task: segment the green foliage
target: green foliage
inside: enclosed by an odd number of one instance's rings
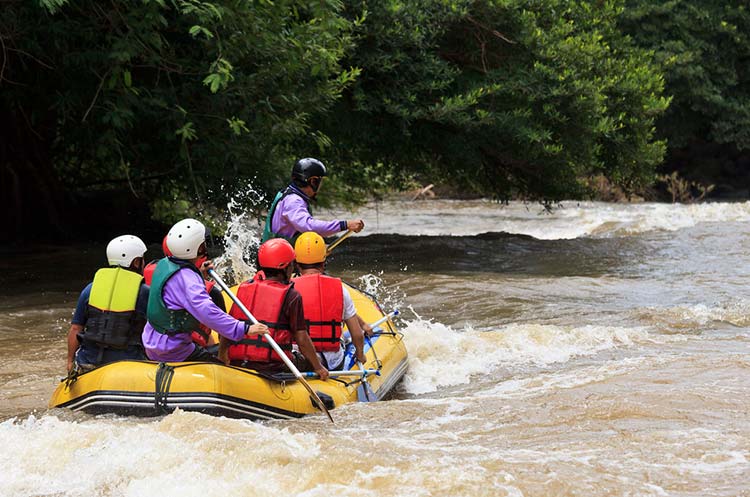
[[[366,21],[355,26],[356,47],[344,64],[357,64],[363,72],[340,105],[326,115],[326,132],[333,138],[340,162],[360,160],[418,173],[427,181],[451,183],[504,198],[521,195],[528,198],[551,199],[583,195],[582,178],[603,173],[628,191],[653,182],[653,170],[664,154],[664,143],[654,139],[654,120],[669,104],[662,94],[663,79],[645,51],[637,48],[618,30],[616,21],[622,12],[622,1],[516,0],[395,1],[373,2],[351,0],[346,7],[351,20],[366,10]]]
[[[147,0],[136,2],[43,0],[10,4],[0,15],[0,31],[13,34],[7,41],[17,55],[5,70],[0,103],[34,119],[35,130],[44,147],[50,147],[56,170],[71,190],[82,186],[109,188],[127,179],[136,195],[151,199],[168,199],[177,191],[205,201],[208,190],[222,198],[249,178],[258,178],[262,188],[276,186],[279,177],[286,177],[297,151],[294,143],[315,131],[310,115],[326,111],[356,75],[356,71],[343,69],[338,62],[350,44],[350,22],[343,18],[339,1],[315,2],[301,0],[249,1]],[[126,179],[118,164],[127,164],[128,175]]]
[[[335,168],[331,177],[325,180],[324,193],[317,202],[324,206],[328,206],[333,204],[356,205],[373,198],[380,200],[395,191],[417,188],[419,185],[412,174],[406,171],[392,168],[382,163],[371,164],[359,163],[353,163],[343,167]]]
[[[647,0],[628,0],[625,14],[620,20],[621,27],[641,46],[654,51],[654,59],[665,75],[667,93],[673,96],[672,104],[659,123],[659,132],[669,140],[670,148],[681,148],[695,141],[707,141],[733,145],[740,149],[750,149],[750,40],[750,10],[745,0],[710,2],[698,0],[673,0],[658,2]]]

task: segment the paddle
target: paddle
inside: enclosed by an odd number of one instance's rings
[[[365,370],[364,364],[358,361],[357,364],[360,369],[359,373],[362,373],[361,384],[361,392],[358,387],[358,400],[361,402],[372,402],[378,400],[367,379],[367,370]],[[380,374],[379,370],[380,369],[376,370],[378,375]]]
[[[371,329],[373,329],[384,323],[393,317],[397,316],[401,313],[397,309],[385,315],[381,318],[374,322],[369,325]]]
[[[268,334],[264,334],[264,338],[283,361],[297,379],[307,390],[316,404],[328,417],[332,423],[334,422],[332,417],[322,400],[307,382],[304,378],[302,374],[294,365],[282,350],[273,338]],[[209,269],[209,274],[221,288],[254,324],[259,322],[229,288],[213,269]]]
[[[329,377],[359,376],[364,376],[373,375],[380,376],[380,371],[376,369],[364,369],[362,370],[339,370],[329,371]],[[308,378],[318,378],[318,374],[314,372],[301,372],[300,374]]]
[[[326,257],[328,257],[336,246],[337,246],[341,243],[347,238],[354,233],[352,230],[348,230],[348,231],[333,242],[327,247],[326,253]]]

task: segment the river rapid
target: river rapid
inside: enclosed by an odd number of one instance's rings
[[[0,496],[410,496],[749,496],[750,488],[750,203],[690,205],[566,203],[549,214],[534,204],[436,200],[369,204],[356,213],[328,212],[320,216],[362,216],[367,229],[337,247],[328,271],[377,294],[386,309],[398,306],[404,313],[399,323],[410,355],[408,372],[391,401],[343,406],[333,411],[334,426],[322,414],[292,421],[253,422],[182,412],[146,419],[47,410],[47,402],[65,367],[65,337],[78,294],[104,260],[104,244],[73,247],[36,246],[3,254],[0,270]],[[238,216],[222,264],[239,272],[239,251],[251,243],[257,226]],[[147,255],[158,257],[157,239]]]

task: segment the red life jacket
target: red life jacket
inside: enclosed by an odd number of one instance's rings
[[[294,282],[295,288],[302,295],[303,307],[310,337],[317,351],[337,351],[341,346],[340,340],[342,332],[343,298],[342,284],[340,279],[318,274],[311,274],[296,278]]]
[[[269,332],[272,337],[290,359],[292,355],[292,335],[288,324],[280,326],[282,308],[286,295],[293,285],[271,280],[264,280],[260,281],[247,281],[238,286],[237,295],[238,299],[244,304],[257,320],[269,327]],[[229,360],[267,362],[282,362],[282,360],[271,347],[262,335],[247,335],[237,343],[229,347]],[[230,314],[237,319],[249,319],[236,305],[231,305]]]
[[[206,326],[201,323],[199,329],[192,331],[191,338],[194,343],[202,347],[206,347],[208,344],[208,339],[211,334],[211,330]],[[150,285],[158,260],[151,262],[145,266],[143,273],[145,284]],[[210,293],[211,289],[216,283],[212,281],[206,281],[205,283],[207,291]]]
[[[154,260],[149,263],[144,267],[143,274],[144,280],[146,284],[150,286],[152,279],[158,260]]]

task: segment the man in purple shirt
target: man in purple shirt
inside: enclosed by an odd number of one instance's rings
[[[292,181],[286,188],[277,194],[269,210],[262,238],[263,243],[272,238],[285,238],[293,244],[297,236],[304,232],[312,231],[324,237],[330,236],[340,231],[350,230],[359,233],[364,227],[363,219],[323,221],[314,218],[310,204],[314,201],[324,178],[327,174],[325,165],[317,159],[311,158],[303,158],[296,162],[292,171]]]
[[[199,268],[206,270],[212,266],[207,257],[205,238],[206,231],[204,225],[195,219],[185,219],[174,225],[169,231],[166,244],[173,256],[159,260],[152,278],[147,310],[147,323],[143,331],[142,340],[148,359],[164,362],[197,361],[215,361],[214,357],[205,349],[193,343],[190,333],[202,323],[230,340],[238,341],[248,334],[265,334],[269,329],[263,324],[253,325],[246,321],[237,320],[218,308],[209,295]]]

